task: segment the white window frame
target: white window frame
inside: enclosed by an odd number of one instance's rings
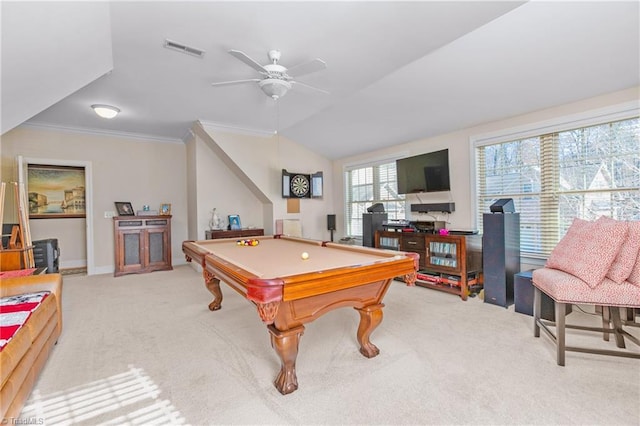
[[[408,156],[408,152],[402,152],[401,154],[397,154],[373,159],[366,161],[343,164],[342,179],[344,192],[343,195],[344,211],[343,211],[345,219],[344,224],[344,231],[346,235],[349,228],[350,214],[348,196],[346,191],[347,187],[346,176],[347,172],[362,168],[379,166],[385,164],[391,163],[397,160]],[[350,237],[356,238],[357,241],[361,241],[363,235],[348,235]]]
[[[637,100],[560,117],[548,120],[489,133],[471,136],[469,145],[470,195],[470,206],[472,206],[472,219],[476,228],[480,227],[476,220],[479,216],[477,196],[477,181],[476,156],[477,148],[483,146],[502,143],[535,137],[550,133],[562,132],[582,127],[594,126],[611,122],[635,118],[640,115],[640,104]],[[536,264],[543,264],[544,260],[534,257],[523,256],[527,263]]]

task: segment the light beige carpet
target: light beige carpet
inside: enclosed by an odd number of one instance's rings
[[[280,363],[270,345],[269,335],[252,305],[223,284],[224,298],[221,311],[211,312],[206,308],[211,299],[200,274],[187,265],[171,271],[125,276],[69,276],[64,278],[64,331],[21,417],[52,424],[305,424],[581,424],[640,425],[640,360],[568,352],[565,368],[556,365],[553,344],[545,337],[533,338],[531,317],[473,299],[463,302],[457,296],[394,282],[385,299],[384,320],[370,338],[382,352],[371,360],[360,355],[355,337],[359,314],[349,307],[335,311],[308,325],[301,340],[297,366],[299,390],[284,397],[272,385]],[[567,342],[588,341],[613,349],[613,343],[584,332],[572,332]],[[598,318],[574,311],[567,319],[598,324]]]

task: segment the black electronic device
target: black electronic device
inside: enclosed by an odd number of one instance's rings
[[[383,223],[387,221],[388,217],[388,213],[362,213],[362,245],[366,247],[375,247],[375,232],[379,230],[383,230]]]
[[[331,243],[334,240],[333,233],[336,229],[336,215],[334,214],[328,214],[327,217],[327,228],[330,232]]]
[[[461,230],[448,230],[448,233],[451,235],[476,235],[478,234],[478,230],[473,229],[463,230],[465,229]]]
[[[483,217],[482,256],[484,280],[484,302],[504,307],[513,304],[514,290],[514,275],[520,272],[521,263],[520,258],[520,213],[504,214],[498,214],[484,213]]]
[[[46,274],[59,273],[59,264],[60,250],[57,239],[43,239],[43,240],[32,241],[33,247],[34,262],[36,267],[46,267]]]
[[[490,207],[490,211],[493,213],[514,213],[515,209],[513,199],[509,198],[500,199],[493,203]]]
[[[427,233],[435,233],[442,229],[446,228],[446,221],[415,221],[411,222],[411,226],[418,232]]]
[[[396,160],[396,168],[398,189],[398,193],[403,194],[427,192],[450,191],[450,183],[448,149],[432,152],[419,155]]]
[[[416,204],[411,204],[410,208],[412,212],[424,213],[431,212],[439,212],[450,213],[455,211],[455,203],[451,202],[445,203],[438,203]]]
[[[397,231],[401,230],[410,229],[414,230],[415,229],[409,221],[404,219],[397,219],[395,220],[390,220],[382,222],[382,226],[384,230],[393,230]]]
[[[334,231],[336,230],[336,215],[334,214],[330,214],[328,215],[327,216],[327,230]]]
[[[383,213],[385,210],[384,205],[381,203],[376,203],[371,206],[367,208],[367,212],[372,213]]]

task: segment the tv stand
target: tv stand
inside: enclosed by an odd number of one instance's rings
[[[414,232],[376,231],[375,247],[418,253],[420,257],[418,275],[416,285],[459,295],[463,300],[467,300],[469,295],[473,295],[483,287],[482,262],[482,240],[480,235],[439,235],[431,233]]]

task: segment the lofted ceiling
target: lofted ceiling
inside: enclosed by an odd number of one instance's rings
[[[4,123],[6,111],[32,111],[24,119],[27,124],[134,135],[171,140],[183,140],[196,119],[223,128],[272,133],[276,132],[332,160],[640,85],[640,3],[636,1],[534,2],[441,1],[223,2],[200,1],[190,2],[95,2],[94,18],[105,20],[110,25],[84,25],[71,40],[60,28],[31,32],[29,37],[7,37],[5,22],[28,22],[34,27],[50,20],[51,14],[34,13],[34,7],[7,7],[2,1],[2,111]],[[268,50],[281,50],[280,64],[290,67],[319,57],[326,62],[327,69],[299,77],[299,81],[330,91],[325,94],[297,85],[277,102],[266,96],[255,83],[212,87],[211,82],[257,78],[260,74],[228,53],[230,49],[240,50],[261,64],[268,64]],[[113,120],[104,120],[95,116],[89,105],[99,103],[117,106],[122,112]],[[202,59],[162,47],[165,38],[206,52]],[[77,85],[51,101],[51,88],[60,87],[61,71]],[[46,71],[36,77],[24,71],[31,66]],[[69,7],[69,3],[45,2],[47,8]],[[5,87],[33,88],[26,92],[6,91]],[[69,57],[67,50],[84,53]],[[104,73],[107,63],[112,63],[111,71]],[[110,45],[101,42],[110,36]]]

